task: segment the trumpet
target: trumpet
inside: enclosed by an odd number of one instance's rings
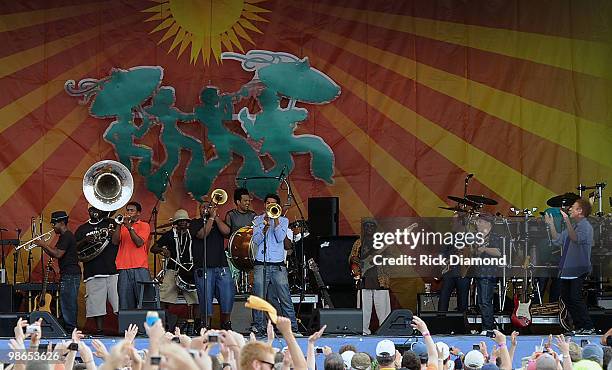
[[[222,189],[218,188],[213,190],[210,197],[211,199],[211,203],[209,207],[217,206],[218,205],[222,205],[226,203],[228,199],[228,196],[226,191]]]
[[[268,218],[275,219],[279,218],[282,214],[282,209],[280,205],[276,203],[273,203],[266,206],[266,214]]]
[[[49,230],[49,231],[43,234],[39,235],[24,243],[18,246],[17,246],[16,250],[18,250],[22,248],[27,251],[31,250],[39,245],[34,244],[34,241],[39,240],[46,242],[50,241],[52,239],[54,231],[53,230]]]

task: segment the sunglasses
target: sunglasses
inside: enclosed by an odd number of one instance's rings
[[[260,362],[267,364],[271,366],[271,368],[274,368],[274,363],[269,362],[264,360],[257,360]]]

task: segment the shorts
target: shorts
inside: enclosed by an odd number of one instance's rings
[[[160,301],[171,304],[175,304],[178,296],[179,290],[178,286],[176,284],[176,271],[167,269],[164,275],[163,281],[160,287]],[[186,291],[182,291],[184,297],[186,302],[190,305],[197,304],[198,302],[197,292],[195,291],[190,292]]]
[[[86,300],[86,318],[106,315],[107,300],[111,305],[114,313],[117,313],[119,308],[119,302],[117,286],[118,282],[118,275],[112,275],[104,277],[95,277],[90,279],[85,282],[86,290],[85,298]]]

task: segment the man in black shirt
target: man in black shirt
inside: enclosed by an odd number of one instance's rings
[[[119,301],[117,288],[118,274],[115,262],[118,247],[111,242],[112,231],[115,226],[114,222],[107,218],[105,213],[90,205],[88,209],[90,218],[87,222],[79,226],[75,233],[77,250],[81,253],[88,250],[87,256],[99,254],[87,262],[83,262],[83,272],[86,289],[86,317],[95,319],[97,330],[96,334],[102,335],[104,319],[106,314],[107,300],[111,305],[114,313],[118,313]]]
[[[210,207],[210,202],[203,202],[201,209],[201,218],[192,220],[190,228],[195,237],[193,241],[195,270],[195,278],[202,316],[206,318],[207,322],[206,327],[209,329],[213,311],[212,307],[213,297],[217,297],[221,310],[220,316],[222,329],[231,330],[231,315],[235,294],[234,281],[229,269],[224,247],[224,240],[222,230],[228,226],[217,215],[217,207]]]
[[[172,219],[173,223],[173,228],[163,234],[160,238],[151,248],[151,253],[162,254],[166,260],[166,268],[163,281],[160,287],[160,299],[166,310],[176,302],[180,289],[189,308],[189,319],[193,318],[192,308],[198,301],[197,295],[193,278],[194,261],[193,238],[195,234],[189,230],[190,220],[187,211],[183,209],[179,209],[175,213]],[[180,287],[176,284],[180,281]]]
[[[68,230],[67,226],[68,222],[68,214],[64,211],[56,211],[51,214],[51,218],[50,222],[55,233],[60,236],[54,248],[50,246],[50,241],[44,241],[40,239],[35,240],[34,243],[39,246],[50,256],[58,259],[60,271],[60,297],[61,311],[65,328],[68,332],[72,332],[77,324],[78,294],[81,280],[81,271],[78,262],[76,246],[76,240],[72,232]]]

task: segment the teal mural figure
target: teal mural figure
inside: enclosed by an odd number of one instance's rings
[[[174,87],[162,86],[153,97],[151,105],[144,108],[145,112],[161,124],[160,140],[164,148],[166,158],[156,171],[146,178],[146,188],[155,194],[158,199],[162,199],[170,178],[179,164],[181,150],[186,150],[190,152],[191,156],[185,172],[185,188],[197,200],[207,193],[208,187],[199,187],[193,179],[207,171],[204,161],[203,147],[201,141],[181,131],[177,125],[177,121],[188,122],[193,121],[196,117],[191,113],[185,113],[174,107],[175,101],[175,91]]]
[[[244,138],[225,127],[224,122],[233,120],[234,112],[234,101],[248,96],[248,87],[244,86],[237,94],[219,94],[219,89],[215,87],[205,87],[200,94],[200,104],[195,109],[195,115],[200,123],[207,128],[207,138],[215,149],[216,157],[209,160],[207,164],[208,170],[197,180],[198,186],[208,189],[215,179],[232,161],[234,153],[241,157],[243,161],[241,166],[237,173],[237,177],[243,177],[264,176],[265,174],[263,166],[256,151],[252,148]],[[278,186],[278,180],[271,186],[262,186],[252,189],[256,196],[261,197],[268,193],[275,191]]]
[[[314,177],[329,183],[333,183],[334,155],[332,150],[320,137],[313,135],[294,135],[297,124],[307,119],[308,111],[303,108],[295,107],[296,101],[315,104],[327,104],[340,95],[340,87],[326,75],[310,66],[307,58],[301,59],[287,53],[280,53],[258,50],[253,50],[244,55],[233,53],[223,53],[221,58],[240,60],[245,71],[255,71],[254,80],[258,80],[265,86],[257,98],[261,111],[253,115],[245,107],[238,113],[238,119],[246,133],[253,139],[262,142],[259,155],[269,154],[275,164],[267,173],[273,176],[279,176],[285,168],[291,173],[294,168],[293,153],[309,153],[311,157],[311,171]],[[290,100],[286,107],[281,107],[281,100],[284,96]]]
[[[85,104],[91,97],[96,95],[90,109],[91,115],[98,118],[111,117],[116,117],[116,120],[112,122],[103,135],[104,139],[113,146],[120,162],[131,169],[131,158],[139,158],[138,172],[144,176],[148,176],[151,171],[152,150],[147,146],[135,143],[133,139],[140,139],[146,134],[150,127],[151,121],[141,113],[141,105],[161,83],[163,72],[162,67],[140,66],[126,70],[113,68],[109,77],[100,80],[90,79],[81,80],[77,87],[74,80],[67,81],[64,88],[71,96],[82,96]],[[142,124],[138,127],[134,121],[135,116],[142,116]]]

